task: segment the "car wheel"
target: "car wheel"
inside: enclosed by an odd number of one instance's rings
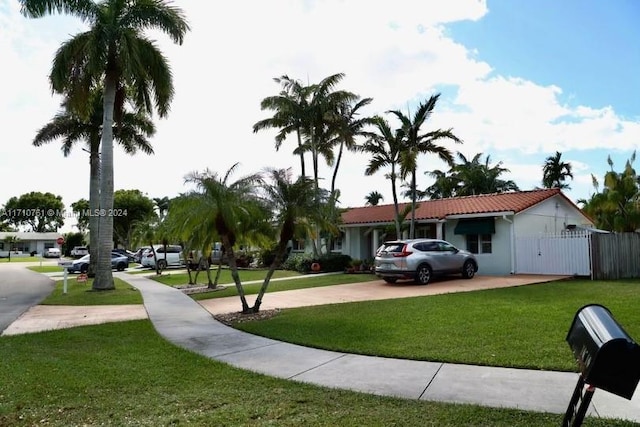
[[[466,279],[470,279],[474,277],[476,270],[474,263],[471,261],[466,261],[463,266],[462,276]]]
[[[117,266],[117,271],[124,271],[126,268],[127,267],[126,264],[122,263],[118,263]]]
[[[383,280],[387,283],[393,284],[397,282],[397,279],[395,278],[383,278]]]
[[[159,260],[158,263],[158,268],[159,270],[163,270],[167,268],[167,264],[166,260]]]
[[[424,285],[428,284],[430,281],[432,277],[432,270],[430,266],[425,264],[418,266],[418,268],[416,274],[416,280],[419,284]]]
[[[83,264],[80,268],[80,272],[84,274],[86,274],[88,272],[89,266],[87,264]]]

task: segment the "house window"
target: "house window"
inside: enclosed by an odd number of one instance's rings
[[[293,240],[292,241],[292,251],[297,252],[303,252],[305,249],[305,241],[304,239],[300,240],[295,239]]]
[[[466,234],[467,246],[467,250],[472,253],[477,254],[483,254],[492,253],[492,234]]]
[[[334,252],[340,252],[342,251],[343,241],[343,236],[341,233],[341,235],[333,237],[331,241],[331,251]]]
[[[435,227],[434,227],[430,224],[427,225],[419,227],[417,227],[415,231],[415,237],[418,238],[436,238],[435,231]]]

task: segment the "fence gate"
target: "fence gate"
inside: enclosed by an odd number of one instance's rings
[[[591,246],[591,236],[589,232],[577,232],[523,236],[517,236],[515,244],[516,262],[515,271],[520,274],[541,274],[591,276],[591,262],[590,258]]]

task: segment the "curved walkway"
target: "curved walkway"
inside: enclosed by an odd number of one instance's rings
[[[343,388],[369,393],[435,401],[476,404],[485,406],[514,408],[544,412],[565,413],[578,377],[572,373],[475,366],[393,359],[349,354],[309,348],[252,335],[229,327],[215,320],[209,311],[182,292],[144,277],[119,274],[121,278],[140,290],[150,319],[159,333],[168,340],[182,347],[233,366],[272,376],[337,388]],[[640,422],[640,394],[630,401],[597,389],[590,407],[589,415],[611,418],[623,418]]]
[[[210,300],[202,305],[180,291],[139,275],[117,273],[116,275],[138,289],[144,298],[144,307],[136,306],[133,318],[149,318],[158,332],[166,339],[186,349],[237,367],[280,378],[369,393],[415,399],[521,409],[564,414],[578,377],[573,373],[475,366],[394,359],[350,354],[303,347],[249,334],[229,327],[215,320],[211,313],[237,311],[240,305],[237,297],[230,298],[226,308],[224,299]],[[609,418],[621,418],[640,422],[640,393],[630,401],[597,389],[587,415]],[[324,302],[321,297],[314,300],[318,303],[340,302],[371,299],[371,293],[364,295],[365,284],[333,286],[333,300]],[[395,295],[386,295],[379,298],[403,297],[442,292],[439,286],[446,286],[450,293],[457,284],[445,281],[425,287],[407,286],[396,290]],[[300,293],[290,292],[290,299],[298,300],[295,305],[310,305],[311,301],[300,304]],[[265,300],[264,310],[275,300],[273,292]],[[514,286],[515,277],[505,278],[504,286]],[[351,288],[349,295],[336,295],[337,288],[343,290]],[[287,298],[279,298],[277,304],[281,308],[287,306]],[[316,288],[316,292],[330,292],[325,288]],[[468,285],[456,291],[470,290]],[[85,312],[84,317],[91,317],[91,313]],[[79,311],[88,307],[74,307]]]

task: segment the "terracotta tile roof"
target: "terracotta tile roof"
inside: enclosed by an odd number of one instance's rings
[[[416,214],[416,220],[429,220],[444,219],[448,216],[455,215],[493,213],[512,211],[518,213],[556,195],[560,195],[573,204],[559,189],[541,189],[529,191],[490,194],[433,200],[420,201]],[[356,224],[385,223],[392,222],[394,217],[394,207],[392,203],[388,205],[368,206],[349,209],[342,214],[343,224]],[[399,207],[401,212],[407,203],[401,203]]]

